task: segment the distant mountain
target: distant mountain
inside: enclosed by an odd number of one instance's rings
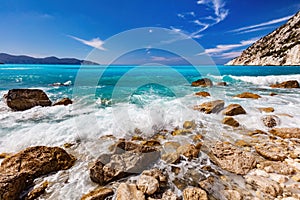
[[[291,18],[288,22],[277,29],[268,35],[262,38],[256,42],[251,46],[242,52],[241,56],[234,59],[227,63],[227,65],[300,65],[300,10],[296,15]]]
[[[83,64],[83,63],[88,65],[93,64],[97,65],[99,63],[95,63],[90,61],[80,60],[73,58],[60,58],[54,57],[36,58],[28,56],[22,55],[19,56],[11,55],[4,53],[0,53],[0,64],[57,64],[74,65],[78,65]]]

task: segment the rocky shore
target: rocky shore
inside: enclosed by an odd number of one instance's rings
[[[108,140],[114,144],[107,149],[100,149],[96,159],[91,159],[88,169],[89,181],[95,185],[94,189],[76,198],[84,200],[102,200],[106,199],[127,200],[175,200],[179,199],[188,200],[224,200],[262,200],[266,199],[287,200],[295,200],[300,198],[300,127],[278,127],[281,122],[281,116],[276,113],[276,108],[270,107],[259,107],[260,112],[264,113],[261,122],[268,131],[245,129],[236,116],[248,115],[249,110],[234,102],[234,99],[245,99],[245,101],[256,101],[264,97],[257,94],[247,92],[232,96],[233,101],[228,103],[221,99],[205,102],[192,108],[197,112],[201,112],[210,115],[219,114],[223,118],[218,122],[232,132],[230,142],[220,133],[215,133],[223,139],[215,140],[207,135],[203,124],[199,121],[186,121],[171,130],[158,130],[152,137],[144,138],[140,130],[136,129],[133,135],[127,138],[117,138],[111,135],[103,136],[99,139],[104,141]],[[48,175],[71,170],[81,159],[75,149],[82,144],[68,143],[60,147],[35,146],[27,148],[15,154],[4,152],[0,155],[1,162],[0,169],[0,200],[28,199],[46,199],[50,192],[51,183],[45,179]],[[51,106],[52,102],[44,92],[40,90],[19,89],[9,91],[5,98],[8,106],[14,111],[22,111],[37,106]],[[194,81],[191,86],[199,88],[214,87],[228,87],[226,83],[214,83],[207,78]],[[291,80],[285,82],[272,84],[269,88],[279,88],[284,91],[293,88],[299,88],[299,82]],[[215,94],[200,90],[194,94],[196,98],[209,98]],[[66,105],[71,104],[72,100],[65,98],[53,105]],[[277,94],[271,93],[270,98]],[[69,180],[65,179],[61,184]]]

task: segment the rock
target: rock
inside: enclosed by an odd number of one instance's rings
[[[25,200],[32,200],[36,199],[44,193],[45,193],[45,192],[47,188],[49,183],[47,182],[49,181],[46,181],[42,183],[42,184],[35,188],[31,191],[29,192],[25,198]]]
[[[264,177],[250,175],[246,175],[245,178],[247,184],[251,185],[253,189],[258,190],[266,194],[268,194],[274,197],[278,197],[277,196],[282,194],[283,191],[280,185],[277,183],[276,182]]]
[[[274,108],[272,107],[264,107],[262,108],[257,108],[261,111],[259,112],[271,113],[269,112],[274,112]]]
[[[294,167],[288,165],[288,164],[281,162],[267,161],[263,161],[265,162],[261,162],[258,166],[258,168],[262,169],[269,173],[274,173],[286,175],[291,175],[295,173],[296,171]]]
[[[249,131],[251,132],[247,133],[249,136],[258,135],[258,134],[267,135],[267,133],[261,130],[256,130],[252,131]]]
[[[133,184],[121,183],[118,188],[116,192],[116,200],[145,200],[145,196],[142,191],[139,191],[136,186],[137,185]]]
[[[242,175],[247,174],[250,170],[254,168],[256,164],[256,160],[254,156],[248,152],[244,152],[232,145],[228,143],[222,142],[218,142],[211,148],[210,157],[217,165],[223,169],[233,173]]]
[[[187,145],[183,145],[179,147],[178,147],[177,151],[176,149],[177,154],[182,155],[189,159],[190,160],[197,158],[198,158],[198,157],[200,150],[195,147],[195,145],[191,144],[185,144]]]
[[[300,139],[300,128],[275,128],[269,131],[269,132],[274,135],[278,136],[282,138],[296,138]]]
[[[235,190],[225,190],[224,193],[225,191],[225,195],[228,200],[242,200],[243,198],[241,194],[239,194],[241,193]]]
[[[53,104],[53,106],[62,105],[66,106],[73,103],[74,102],[70,99],[68,98],[64,98],[59,101]]]
[[[278,125],[279,121],[279,118],[277,116],[273,115],[267,115],[262,117],[262,121],[265,126],[269,128],[272,128]]]
[[[240,125],[238,121],[237,121],[232,117],[225,117],[222,121],[222,123],[233,127],[238,127]]]
[[[106,197],[112,196],[114,193],[112,189],[108,188],[99,188],[97,189],[92,191],[87,194],[83,195],[81,199],[82,200],[104,200],[108,198]]]
[[[181,144],[177,142],[173,142],[169,141],[170,142],[165,142],[163,146],[163,148],[166,153],[170,153],[175,152],[180,145]]]
[[[143,141],[142,140],[141,145],[153,147],[154,146],[160,146],[161,145],[159,141],[152,139],[151,140]]]
[[[202,91],[200,92],[195,93],[196,96],[206,97],[211,96],[210,93]]]
[[[163,172],[156,168],[149,170],[144,170],[142,173],[142,175],[150,176],[154,178],[158,181],[160,189],[162,187],[166,187],[168,182],[167,181],[167,176],[163,174]]]
[[[153,194],[157,191],[159,187],[159,183],[158,180],[151,176],[145,175],[141,175],[137,181],[137,186],[139,190],[148,195],[152,195]]]
[[[3,159],[8,157],[12,155],[8,153],[0,153],[0,159]]]
[[[300,182],[300,174],[295,174],[297,175],[292,176],[292,179],[297,182]]]
[[[206,102],[198,106],[196,106],[195,105],[194,110],[202,111],[200,112],[205,112],[206,114],[217,113],[221,111],[224,107],[224,103],[225,104],[223,100],[218,100],[214,101]]]
[[[207,195],[205,191],[199,188],[194,187],[190,187],[185,189],[184,188],[183,195],[183,199],[186,200],[208,200],[208,199]]]
[[[120,141],[115,145],[115,149],[113,154],[104,154],[99,157],[91,168],[90,171],[90,176],[91,180],[102,185],[104,185],[112,181],[129,176],[129,175],[141,173],[144,170],[148,168],[156,162],[160,157],[160,152],[154,147],[145,146],[136,144],[131,142],[124,141]]]
[[[227,83],[225,82],[217,82],[216,85],[219,86],[227,86]]]
[[[270,85],[270,87],[275,88],[299,88],[299,84],[297,80],[289,80],[291,81],[287,81],[280,83]]]
[[[246,114],[246,112],[241,105],[237,104],[229,104],[231,105],[227,106],[223,112],[224,115],[231,116],[242,114]]]
[[[181,135],[185,135],[190,134],[193,132],[189,129],[178,129],[173,131],[170,133],[174,136]]]
[[[183,125],[183,128],[186,129],[193,129],[194,130],[195,129],[197,125],[196,125],[195,121],[185,121]]]
[[[276,144],[266,143],[260,143],[255,146],[255,148],[258,154],[265,158],[269,160],[276,161],[283,161],[287,156],[283,150],[283,147],[280,146]]]
[[[51,106],[52,102],[51,102],[46,94],[42,90],[36,89],[12,89],[11,91],[10,89],[6,97],[7,106],[16,111],[23,111],[31,108],[37,106]]]
[[[245,92],[240,94],[239,94],[233,97],[244,98],[251,98],[256,99],[261,98],[261,96],[253,93]]]
[[[170,190],[166,190],[168,191],[164,192],[162,197],[161,200],[177,200],[177,198],[176,194],[175,194]]]
[[[272,92],[271,91],[270,96],[275,96],[279,94],[273,92]]]
[[[287,176],[273,173],[271,174],[270,175],[270,179],[271,179],[280,184],[285,183],[289,180],[289,177]]]
[[[161,159],[165,161],[167,163],[171,164],[175,164],[179,162],[180,160],[180,155],[176,152],[172,152],[174,153],[169,153],[163,154]]]
[[[213,84],[211,80],[207,78],[202,78],[204,79],[199,79],[196,81],[192,82],[191,86],[198,87],[198,86],[205,87],[209,87],[213,86]]]

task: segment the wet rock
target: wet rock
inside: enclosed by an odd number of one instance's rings
[[[245,92],[240,94],[239,94],[233,97],[244,98],[249,98],[256,99],[261,98],[261,96],[253,93]]]
[[[185,135],[190,134],[193,132],[189,129],[178,129],[173,131],[170,133],[174,136],[181,135]]]
[[[137,185],[133,184],[121,183],[118,188],[116,192],[116,200],[145,200],[145,196],[142,191],[139,191],[136,186]]]
[[[149,195],[153,194],[157,191],[159,187],[159,183],[158,180],[151,176],[146,175],[142,175],[138,178],[137,183],[137,185],[138,189],[144,193]]]
[[[159,187],[165,187],[167,184],[167,177],[164,173],[163,175],[163,172],[156,168],[149,170],[144,170],[142,174],[143,175],[150,176],[156,179],[157,181],[158,179]]]
[[[270,96],[275,96],[279,94],[273,92],[272,92],[271,91]]]
[[[267,115],[262,117],[262,121],[265,126],[269,128],[272,128],[278,125],[279,123],[279,118],[277,116],[273,115]]]
[[[222,121],[222,123],[233,127],[238,127],[240,125],[238,121],[237,121],[232,117],[225,117]]]
[[[261,130],[253,130],[255,131],[251,131],[247,134],[250,136],[257,135],[267,135],[267,133]]]
[[[269,132],[274,135],[278,136],[282,138],[296,138],[300,139],[300,128],[275,128],[269,131]]]
[[[83,195],[81,199],[82,200],[104,200],[108,197],[113,195],[114,193],[112,189],[108,188],[99,188],[97,189],[92,191],[87,194]]]
[[[186,200],[208,200],[208,199],[207,195],[205,191],[199,188],[194,187],[190,187],[185,189],[184,188],[183,195],[183,199]]]
[[[227,106],[223,112],[224,115],[231,116],[242,114],[246,114],[246,112],[241,105],[237,104],[229,104],[231,105]]]
[[[205,87],[209,87],[213,86],[213,84],[211,80],[207,78],[202,78],[204,79],[199,79],[196,81],[192,82],[191,86],[198,87],[198,86]]]
[[[300,182],[300,174],[295,174],[297,175],[292,176],[292,179],[297,182]]]
[[[115,149],[113,154],[104,154],[100,156],[90,170],[90,176],[91,180],[101,185],[105,185],[106,183],[120,179],[128,176],[134,174],[140,173],[144,170],[148,168],[156,162],[160,157],[160,152],[154,147],[140,145],[125,141],[121,141],[116,144]]]
[[[256,164],[256,160],[254,156],[248,152],[244,152],[232,145],[228,143],[222,142],[217,142],[211,149],[210,157],[217,165],[223,169],[236,174],[240,174],[242,175],[247,174],[250,170],[254,168]]]
[[[29,192],[25,198],[25,200],[32,200],[36,199],[43,194],[44,194],[47,188],[49,183],[47,182],[49,181],[46,181],[42,183],[42,184],[35,188],[31,191]]]
[[[197,110],[203,112],[207,114],[216,113],[220,112],[224,107],[224,101],[222,100],[218,100],[214,101],[206,102],[200,105],[194,107],[194,110]]]
[[[210,93],[203,91],[195,93],[196,96],[206,97],[211,96]]]
[[[280,83],[270,85],[270,87],[275,88],[299,88],[299,84],[297,80],[289,80],[291,81],[287,81]]]
[[[189,159],[190,160],[197,158],[199,154],[200,150],[195,147],[195,145],[191,144],[185,144],[187,145],[183,145],[179,147],[178,148],[176,152],[178,153],[176,154],[182,155]]]
[[[269,113],[274,112],[274,108],[272,107],[265,107],[261,108],[258,108],[260,112],[262,112]]]
[[[37,106],[51,106],[52,103],[46,94],[46,93],[41,90],[37,89],[12,89],[11,91],[10,89],[6,97],[7,106],[16,111],[23,111],[31,108]]]
[[[235,143],[236,146],[243,147],[250,147],[251,145],[251,144],[243,140],[237,140]]]
[[[151,139],[153,140],[142,141],[141,144],[147,146],[153,147],[154,146],[160,146],[161,145],[159,141],[155,140]]]
[[[186,129],[195,129],[197,125],[196,125],[195,121],[185,121],[183,125],[183,128]]]
[[[227,86],[227,83],[225,82],[217,82],[216,85],[219,86]]]
[[[265,158],[269,160],[276,161],[283,161],[287,156],[285,152],[284,151],[283,147],[276,144],[268,143],[263,143],[256,145],[255,148],[258,154]]]
[[[170,153],[175,152],[180,145],[181,144],[177,142],[173,142],[169,141],[171,142],[165,142],[163,146],[164,151],[168,153]]]
[[[291,175],[295,173],[296,171],[294,167],[288,165],[288,164],[281,162],[267,161],[263,161],[265,162],[261,162],[258,166],[259,169],[262,169],[269,173],[274,173],[286,175]]]
[[[235,190],[225,190],[224,192],[227,199],[230,200],[242,200],[243,198],[240,192],[239,192]]]
[[[0,153],[0,159],[3,159],[8,157],[12,155],[8,153]]]
[[[274,197],[278,197],[277,196],[282,194],[283,191],[280,185],[277,183],[276,182],[264,177],[250,175],[246,175],[248,176],[245,176],[246,183],[252,186],[253,189],[258,190],[266,194],[268,194]]]
[[[74,102],[70,99],[68,98],[64,98],[62,99],[57,102],[53,104],[53,106],[62,105],[66,106],[73,103]]]

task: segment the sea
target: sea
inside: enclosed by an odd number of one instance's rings
[[[106,138],[124,138],[128,139],[137,134],[145,138],[150,138],[161,130],[171,131],[177,128],[182,128],[183,122],[194,120],[201,128],[197,129],[210,141],[226,141],[233,142],[243,138],[239,131],[257,130],[269,131],[263,124],[261,118],[267,114],[261,112],[258,108],[271,107],[275,109],[274,113],[279,119],[279,127],[299,127],[300,121],[300,89],[275,89],[268,86],[272,84],[290,80],[296,80],[300,83],[300,66],[225,66],[221,65],[213,66],[114,66],[92,65],[15,65],[5,64],[0,66],[0,153],[14,153],[30,146],[42,145],[63,147],[65,143],[75,144],[67,151],[74,155],[77,159],[75,166],[68,170],[59,172],[43,178],[52,182],[47,190],[47,199],[79,199],[83,194],[98,186],[89,179],[89,168],[91,164],[100,154],[108,152],[108,148],[114,141]],[[36,107],[22,112],[14,111],[8,108],[2,96],[13,88],[36,88],[45,91],[51,100],[55,102],[65,97],[72,99],[74,103],[68,106]],[[194,106],[209,101],[223,99],[226,105],[237,103],[243,106],[248,114],[235,116],[241,125],[237,130],[221,124],[223,118],[222,114],[206,114],[193,110]],[[214,83],[221,82],[226,82],[227,86],[214,86],[209,88],[191,87],[191,82],[201,78],[210,78]],[[243,92],[250,92],[259,94],[262,98],[256,100],[234,98],[233,96]],[[182,144],[193,142],[190,136],[169,136],[165,141],[175,141]],[[210,93],[210,97],[198,97],[193,94],[200,91],[206,91]],[[276,96],[269,95],[276,92]]]

